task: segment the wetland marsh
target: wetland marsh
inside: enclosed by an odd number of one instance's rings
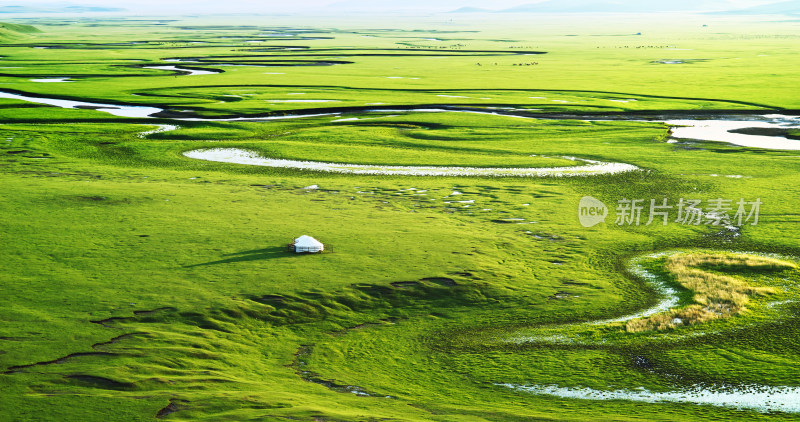
[[[800,342],[800,164],[800,99],[795,91],[797,23],[732,16],[693,16],[669,24],[658,17],[504,17],[470,16],[381,19],[317,17],[307,21],[278,15],[219,18],[20,17],[0,30],[0,156],[2,248],[0,252],[0,420],[119,421],[172,420],[477,421],[552,420],[796,420]],[[292,254],[285,245],[302,234],[316,237],[326,245],[321,254]],[[580,201],[587,197],[606,212],[581,214]],[[604,218],[584,226],[581,217]]]

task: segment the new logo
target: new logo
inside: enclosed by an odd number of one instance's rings
[[[589,196],[581,198],[579,205],[579,219],[582,226],[588,228],[604,222],[608,214],[608,209],[604,203],[597,199]]]

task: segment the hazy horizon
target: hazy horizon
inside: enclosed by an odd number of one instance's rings
[[[411,10],[425,12],[444,12],[464,7],[482,8],[492,10],[500,10],[528,4],[544,3],[548,0],[499,0],[489,3],[484,0],[445,0],[431,1],[409,0],[392,0],[381,2],[373,2],[362,0],[299,0],[291,2],[268,2],[253,0],[232,0],[221,3],[215,0],[142,0],[134,2],[129,0],[81,1],[23,0],[25,1],[0,1],[0,6],[50,7],[55,8],[75,5],[80,6],[108,7],[121,8],[131,12],[142,13],[169,13],[180,12],[203,13],[294,13],[311,12],[330,13],[338,10],[359,11]],[[758,0],[720,0],[720,3],[727,3],[732,8],[742,8],[757,5],[774,3],[778,1]],[[642,3],[638,1],[612,1],[608,3],[638,5]],[[666,5],[672,5],[676,2],[662,1]]]

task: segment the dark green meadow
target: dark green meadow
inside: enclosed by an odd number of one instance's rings
[[[799,386],[798,268],[716,267],[702,269],[779,290],[737,316],[660,332],[630,333],[619,327],[574,328],[576,324],[631,314],[654,305],[659,297],[628,265],[634,257],[671,250],[775,254],[795,264],[800,256],[800,153],[700,141],[667,142],[670,129],[658,116],[798,114],[796,23],[714,20],[707,30],[692,18],[673,27],[659,21],[640,37],[644,23],[492,23],[321,21],[301,24],[286,17],[233,19],[29,19],[0,26],[0,88],[2,92],[109,104],[155,106],[164,110],[153,118],[125,118],[92,109],[70,109],[0,98],[0,421],[298,420],[311,421],[431,421],[614,420],[618,421],[797,420],[798,414],[672,402],[648,403],[625,400],[581,400],[521,392],[498,384],[533,384],[605,390],[645,388],[654,392],[695,385]],[[184,152],[204,148],[239,148],[282,159],[377,165],[493,167],[566,167],[580,164],[566,157],[634,164],[640,171],[585,177],[430,177],[342,174],[220,163],[186,158]],[[637,198],[763,200],[759,225],[744,225],[736,234],[714,225],[615,225],[616,201]],[[585,229],[578,221],[578,202],[584,196],[596,197],[611,208],[606,223]],[[313,256],[289,253],[287,244],[304,233],[323,241],[327,251]],[[583,337],[579,342],[511,341],[539,330]],[[153,64],[219,72],[206,75],[142,68]],[[660,259],[650,258],[647,267],[676,286]],[[256,121],[207,118],[310,117]],[[175,130],[149,134],[157,125],[177,125]],[[692,303],[692,292],[682,290],[681,306]],[[70,82],[33,82],[45,78],[69,78]]]

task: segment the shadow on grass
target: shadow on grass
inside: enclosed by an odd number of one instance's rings
[[[289,251],[286,246],[276,246],[267,248],[244,251],[221,255],[225,258],[218,260],[204,263],[189,265],[185,265],[184,268],[188,268],[213,265],[264,260],[285,257],[294,257],[300,255]]]

